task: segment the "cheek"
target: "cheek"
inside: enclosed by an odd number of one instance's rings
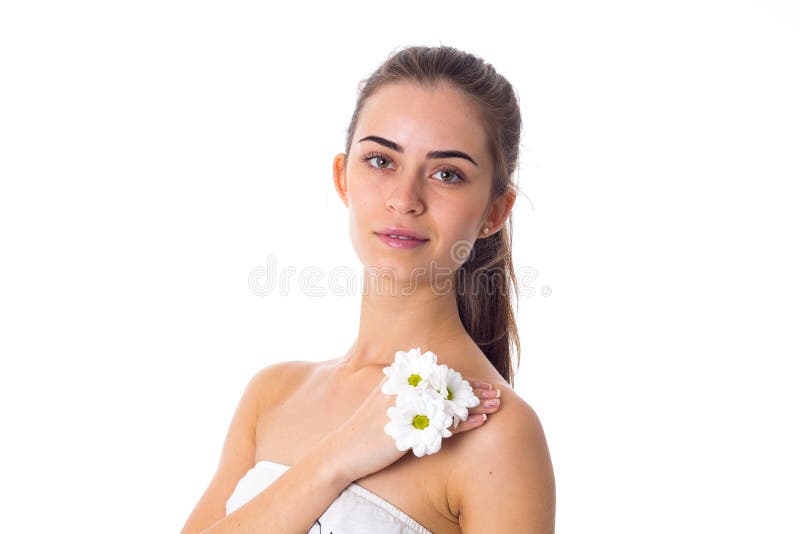
[[[351,245],[355,248],[357,253],[361,258],[362,248],[368,244],[373,237],[373,230],[380,226],[384,221],[382,221],[378,210],[378,206],[374,200],[355,191],[351,198],[350,208],[348,208],[349,232]]]
[[[352,225],[359,226],[353,230],[364,231],[369,230],[376,225],[381,223],[377,215],[377,204],[373,201],[366,197],[360,196],[353,196],[349,211],[349,217]]]
[[[361,213],[368,212],[380,205],[381,192],[359,177],[352,180],[351,189],[350,187],[351,210],[354,209]]]
[[[369,226],[367,223],[367,218],[364,214],[363,210],[364,206],[355,203],[351,205],[349,212],[349,230],[351,242],[353,245],[358,246],[359,242],[365,239],[365,235],[369,230]]]
[[[477,226],[481,219],[481,213],[479,209],[451,211],[441,219],[447,222],[440,226],[440,238],[439,249],[436,254],[441,261],[457,267],[463,264],[467,259],[478,237]]]
[[[475,230],[481,216],[481,211],[476,207],[468,206],[463,206],[458,209],[447,209],[442,212],[441,219],[442,223],[441,226],[443,233],[446,233],[448,239],[473,239],[476,235]]]

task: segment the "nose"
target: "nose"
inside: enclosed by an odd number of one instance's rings
[[[417,189],[418,185],[415,176],[398,177],[396,186],[391,192],[386,202],[386,208],[403,214],[410,213],[418,215],[424,211],[424,205]]]

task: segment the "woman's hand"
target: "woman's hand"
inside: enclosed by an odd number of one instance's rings
[[[340,471],[346,474],[352,482],[387,467],[405,455],[408,451],[399,451],[391,437],[385,433],[384,427],[389,421],[387,414],[388,408],[395,405],[397,395],[389,395],[382,392],[381,387],[389,378],[387,376],[374,387],[351,417],[329,436],[329,445],[336,448]],[[454,434],[468,431],[482,425],[488,416],[482,415],[496,412],[499,408],[499,391],[488,384],[466,378],[481,402],[478,406],[468,409],[469,416],[467,420],[460,422],[455,430],[452,425],[448,429]],[[487,406],[485,402],[497,399],[497,406]]]

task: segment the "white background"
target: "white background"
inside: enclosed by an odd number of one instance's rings
[[[518,304],[523,352],[516,388],[539,414],[547,435],[557,480],[557,530],[562,533],[799,532],[798,361],[800,312],[797,181],[800,177],[800,11],[794,1],[690,1],[659,2],[447,2],[360,2],[278,7],[242,2],[4,2],[0,8],[0,395],[0,484],[3,532],[178,532],[213,475],[230,418],[248,379],[267,364],[288,359],[321,360],[344,354],[357,332],[359,298],[355,290],[337,297],[326,282],[333,266],[361,267],[348,239],[346,210],[331,187],[331,159],[341,151],[358,84],[398,46],[447,44],[475,53],[494,65],[518,89],[524,122],[519,197],[513,214],[515,263],[539,272]],[[296,273],[283,291],[257,297],[248,287],[248,275],[272,257],[278,270],[319,267],[325,274],[316,297],[301,290]]]

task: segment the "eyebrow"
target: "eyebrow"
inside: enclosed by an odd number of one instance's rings
[[[455,150],[439,150],[435,151],[431,151],[426,154],[426,159],[439,158],[462,158],[468,160],[478,167],[478,164],[467,154],[461,151]],[[359,142],[368,141],[373,141],[386,147],[401,153],[404,151],[403,147],[394,142],[379,136],[369,135],[359,140]]]

